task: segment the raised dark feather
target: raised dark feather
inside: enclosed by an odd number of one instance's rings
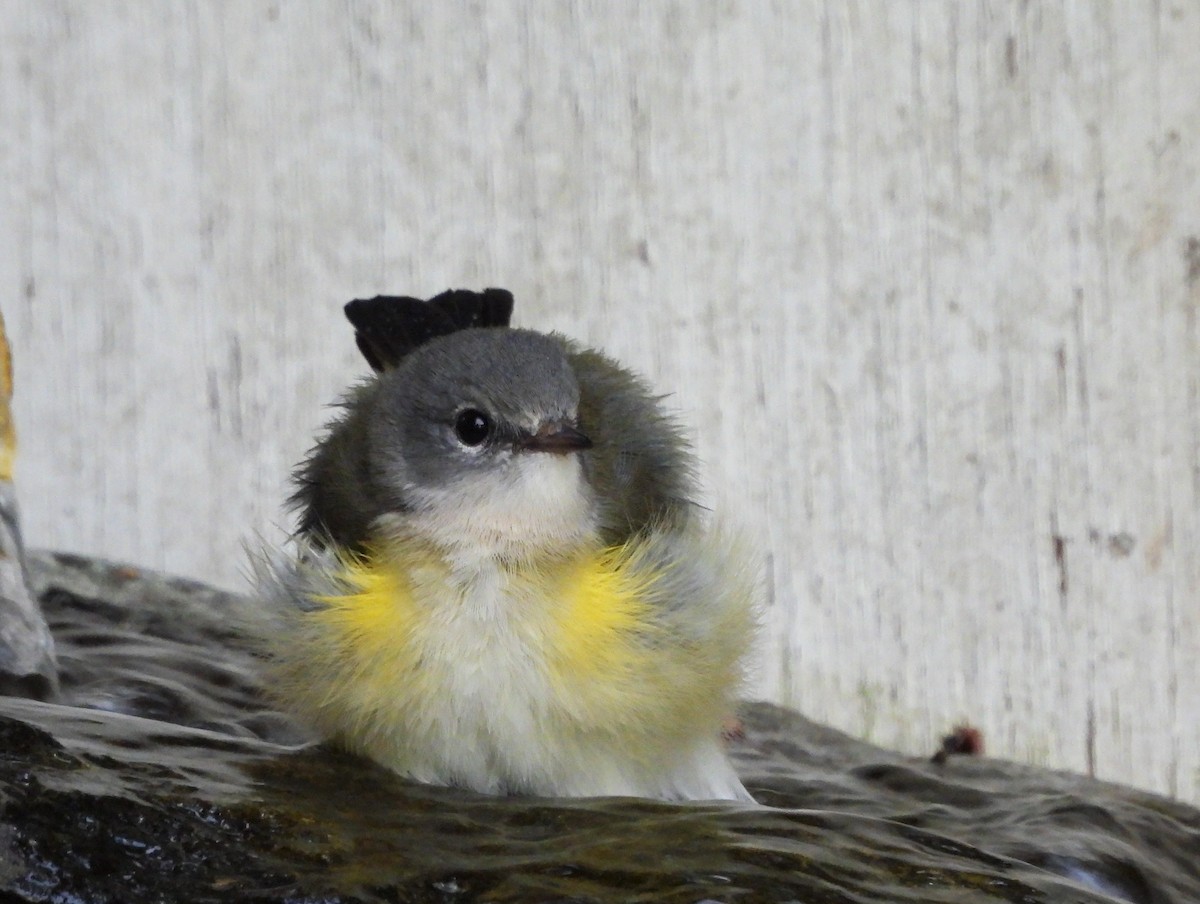
[[[378,372],[397,365],[412,350],[437,337],[465,329],[479,327],[508,327],[514,298],[506,289],[488,288],[481,293],[465,290],[448,290],[427,301],[407,296],[379,296],[351,301],[344,308],[345,314],[355,328],[357,345],[372,368]]]

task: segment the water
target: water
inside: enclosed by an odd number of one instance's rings
[[[63,697],[55,704],[0,698],[1,888],[31,901],[316,901],[839,902],[1200,902],[1200,811],[1162,798],[1080,777],[983,759],[954,757],[941,766],[877,749],[768,704],[745,708],[746,737],[732,752],[747,786],[763,806],[674,804],[625,799],[566,800],[495,798],[408,783],[372,764],[307,742],[302,731],[262,704],[252,657],[235,625],[246,602],[203,586],[88,560],[40,555],[31,566],[58,644]]]

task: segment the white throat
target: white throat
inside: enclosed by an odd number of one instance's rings
[[[457,565],[470,568],[490,559],[525,560],[563,553],[597,536],[596,507],[577,454],[526,453],[514,455],[502,471],[471,475],[446,488],[409,490],[415,508],[411,512],[381,516],[376,525],[384,531],[425,540],[440,549]]]

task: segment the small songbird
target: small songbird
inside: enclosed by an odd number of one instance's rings
[[[696,503],[692,457],[676,426],[640,379],[607,357],[558,335],[508,327],[513,301],[508,291],[489,289],[483,292],[449,291],[429,300],[385,296],[348,303],[345,310],[374,375],[347,395],[341,412],[297,471],[293,504],[299,516],[296,550],[270,567],[261,588],[276,605],[269,643],[269,685],[280,703],[325,736],[412,779],[486,792],[565,796],[627,795],[673,799],[750,799],[727,759],[720,732],[734,709],[756,625],[756,569],[747,550],[707,524]]]

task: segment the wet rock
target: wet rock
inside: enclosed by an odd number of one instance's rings
[[[42,699],[51,698],[57,692],[57,671],[53,639],[34,595],[30,592],[14,488],[4,470],[3,428],[7,417],[7,401],[0,391],[0,693]]]
[[[241,646],[239,625],[248,601],[204,587],[89,560],[34,555],[30,570],[58,644],[62,691],[57,703],[0,698],[0,887],[10,900],[108,902],[170,901],[339,902],[451,901],[1026,902],[1180,902],[1200,900],[1194,864],[1200,849],[1200,812],[1162,798],[1076,776],[973,757],[936,764],[873,748],[776,706],[749,704],[734,754],[747,785],[764,806],[675,804],[625,799],[565,800],[496,798],[409,783],[368,762],[306,742],[302,731],[261,703],[252,653]]]
[[[12,359],[3,320],[0,316],[0,694],[46,699],[57,692],[57,674],[52,637],[34,595],[30,592],[15,489],[12,482],[17,443],[11,408],[13,388]]]

